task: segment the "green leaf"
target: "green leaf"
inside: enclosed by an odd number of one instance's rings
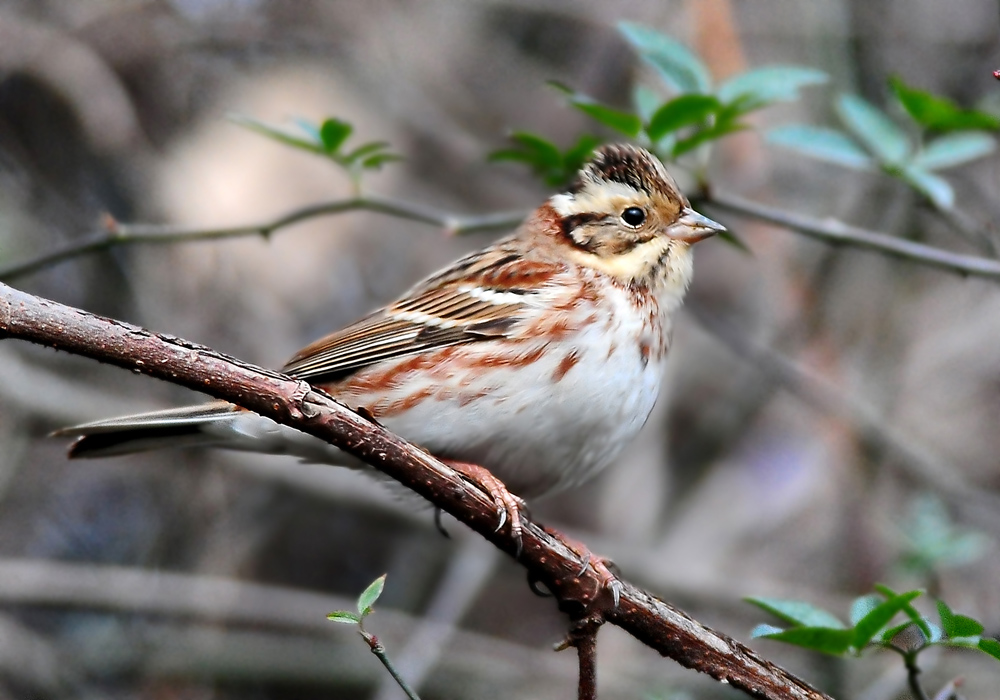
[[[996,140],[987,134],[966,132],[944,135],[930,142],[925,148],[921,150],[911,162],[914,166],[927,170],[935,170],[948,168],[980,158],[992,152],[996,146]]]
[[[358,616],[348,611],[336,611],[328,614],[327,619],[334,622],[349,624],[356,624],[361,620]]]
[[[992,638],[982,638],[977,645],[979,649],[1000,661],[1000,641]]]
[[[352,151],[343,155],[342,158],[346,163],[352,163],[360,159],[384,150],[389,149],[389,143],[382,141],[374,141],[363,144]]]
[[[513,160],[526,162],[540,168],[557,168],[561,165],[562,159],[559,149],[552,143],[543,138],[528,132],[514,132],[509,138],[521,146],[523,150],[513,149],[505,149],[492,153],[489,157],[490,161]]]
[[[673,158],[677,158],[705,143],[719,139],[729,134],[746,129],[747,125],[736,122],[719,120],[714,126],[700,130],[691,136],[680,140],[675,145],[672,152]]]
[[[576,96],[571,99],[571,104],[578,109],[599,122],[634,139],[638,135],[642,125],[641,121],[636,114],[615,109],[599,103],[586,96]]]
[[[363,159],[361,163],[362,168],[367,169],[378,169],[384,164],[390,162],[402,161],[403,157],[397,154],[391,153],[379,153]]]
[[[869,643],[874,636],[888,624],[895,615],[904,610],[912,600],[921,595],[921,591],[915,590],[890,597],[882,603],[875,607],[857,622],[853,630],[854,637],[852,645],[859,650]]]
[[[890,84],[898,100],[914,120],[928,129],[939,131],[968,130],[1000,130],[1000,117],[981,111],[963,109],[949,99],[911,87],[897,77],[890,78]]]
[[[795,150],[806,156],[857,170],[876,170],[876,163],[866,152],[844,133],[828,128],[803,125],[786,125],[769,130],[765,136],[768,142]]]
[[[969,563],[981,557],[989,545],[988,537],[978,532],[959,529],[954,525],[946,507],[937,497],[925,495],[914,500],[902,529],[910,543],[910,547],[903,560],[907,567],[919,573],[924,573],[936,567],[956,566]]]
[[[367,615],[371,612],[371,608],[381,595],[385,584],[387,574],[384,574],[371,583],[359,597],[357,601],[357,609],[359,614],[363,617]]]
[[[956,615],[953,620],[953,631],[948,635],[952,637],[972,637],[982,635],[984,631],[984,626],[978,621],[973,618],[962,615]]]
[[[874,593],[857,598],[852,602],[849,617],[851,625],[855,625],[883,601],[884,597]]]
[[[927,619],[920,614],[908,601],[903,606],[902,610],[909,618],[924,634],[929,639],[936,635],[938,639],[941,635],[940,630],[933,631]],[[877,584],[873,587],[887,598],[896,597],[900,595],[889,587],[882,584]],[[919,589],[912,592],[922,596],[923,591]]]
[[[845,625],[834,615],[809,603],[801,601],[762,597],[747,597],[743,600],[756,606],[786,622],[797,626],[839,629],[845,629]]]
[[[816,69],[793,66],[774,65],[757,68],[732,77],[721,85],[716,92],[717,97],[726,104],[740,103],[740,111],[744,113],[755,110],[775,102],[792,101],[798,98],[800,89],[805,86],[826,83],[830,77],[824,72]]]
[[[328,118],[321,124],[319,132],[322,143],[324,148],[327,153],[336,153],[353,131],[353,125],[335,118]]]
[[[714,96],[697,94],[685,94],[671,100],[662,105],[651,118],[646,129],[647,134],[652,142],[657,142],[667,134],[687,126],[700,123],[721,108],[721,103]]]
[[[228,119],[238,125],[276,141],[295,148],[315,153],[324,154],[324,149],[321,143],[313,140],[296,135],[279,128],[243,115],[231,114]]]
[[[528,164],[538,176],[551,186],[560,186],[569,181],[589,158],[595,148],[601,141],[598,137],[588,134],[581,135],[575,144],[564,153],[552,143],[538,136],[525,132],[512,134],[511,138],[517,144],[517,148],[495,151],[489,155],[489,161],[515,161]]]
[[[834,655],[843,655],[852,647],[853,631],[849,629],[834,629],[827,627],[796,627],[771,634],[760,635],[763,638],[781,641],[801,647]]]
[[[589,160],[594,150],[601,142],[600,138],[587,134],[583,134],[578,140],[576,144],[571,147],[562,155],[563,167],[567,174],[571,176],[583,166],[585,162]]]
[[[879,161],[886,165],[898,166],[906,159],[911,150],[910,140],[902,129],[889,119],[884,112],[862,98],[854,95],[840,95],[836,105],[839,116],[852,133],[858,138]]]
[[[940,177],[915,166],[907,165],[900,172],[901,177],[914,188],[930,200],[939,210],[950,210],[954,205],[955,194],[949,183]]]
[[[710,91],[711,83],[709,71],[702,61],[684,45],[677,41],[648,27],[636,23],[620,22],[618,26],[621,33],[637,51],[644,60],[654,67],[667,85],[676,92],[685,93],[697,92],[706,93]]]
[[[962,615],[956,615],[943,600],[937,600],[937,607],[941,622],[942,629],[945,635],[950,638],[972,637],[981,635],[984,631],[983,625],[976,620],[970,617]]]
[[[761,638],[776,634],[782,633],[785,629],[767,624],[762,623],[754,627],[751,631],[751,638]]]

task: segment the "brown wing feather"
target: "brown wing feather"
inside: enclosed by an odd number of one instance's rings
[[[330,381],[341,379],[359,369],[372,364],[445,346],[503,337],[525,316],[534,295],[555,274],[563,269],[563,264],[541,260],[527,260],[516,252],[517,239],[507,239],[490,248],[460,260],[447,270],[425,281],[400,300],[304,348],[284,366],[283,371],[311,382]]]

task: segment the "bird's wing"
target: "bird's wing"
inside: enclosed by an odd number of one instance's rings
[[[463,258],[442,273],[425,281],[401,299],[347,327],[315,342],[302,350],[285,365],[282,371],[313,383],[341,380],[360,368],[376,363],[446,346],[508,336],[511,330],[537,303],[537,296],[553,277],[565,269],[561,263],[527,258],[516,250],[516,241],[510,239],[483,251]]]

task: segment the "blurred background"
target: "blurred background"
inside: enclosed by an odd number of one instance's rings
[[[790,121],[830,123],[833,92],[854,92],[882,105],[890,74],[970,106],[1000,95],[1000,8],[995,0],[755,0],[492,1],[290,0],[0,0],[0,269],[97,232],[105,219],[209,227],[255,223],[304,205],[350,195],[350,182],[326,161],[269,141],[226,120],[232,112],[277,124],[336,116],[354,123],[358,139],[384,139],[406,159],[364,179],[368,190],[462,215],[533,208],[551,193],[521,166],[486,162],[513,129],[531,129],[565,146],[594,125],[545,84],[555,79],[619,107],[648,74],[615,27],[620,19],[642,23],[692,45],[719,78],[769,62],[814,66],[831,74],[833,84],[756,116],[758,127]],[[26,343],[0,342],[0,698],[397,698],[400,694],[351,628],[324,620],[386,571],[388,586],[369,626],[427,698],[574,697],[576,655],[550,651],[567,629],[553,602],[530,592],[523,570],[447,517],[439,535],[430,510],[360,474],[270,457],[191,451],[68,463],[65,443],[46,434],[68,424],[201,400],[186,390]],[[880,581],[897,589],[923,587],[1000,634],[1000,286],[848,248],[835,248],[707,206],[702,209],[741,235],[752,255],[715,240],[698,246],[695,283],[676,332],[662,400],[637,443],[600,480],[532,506],[534,517],[572,533],[617,562],[624,576],[743,642],[765,614],[740,601],[746,595],[804,599],[846,616],[849,601]],[[205,344],[260,365],[279,366],[303,345],[396,297],[425,275],[497,234],[454,236],[421,224],[360,212],[309,221],[269,237],[115,248],[4,280],[33,293]],[[960,252],[981,253],[896,180],[821,165],[767,145],[752,131],[728,138],[713,150],[708,172],[714,188],[817,217],[831,217]],[[664,660],[617,629],[599,635],[599,680],[603,698],[732,698],[737,693]],[[906,697],[901,663],[889,653],[847,663],[756,639],[752,646],[838,697],[874,700]],[[949,175],[962,213],[998,240],[1000,157],[994,155]],[[925,660],[928,689],[963,675],[968,698],[996,697],[1000,668],[984,654],[947,652]]]

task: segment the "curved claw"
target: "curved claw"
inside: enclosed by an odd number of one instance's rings
[[[499,532],[503,527],[506,523],[507,519],[507,513],[500,502],[498,501],[494,503],[497,507],[498,520],[499,520],[498,524],[494,531],[495,532]]]
[[[569,548],[573,552],[580,557],[580,569],[576,575],[577,579],[581,577],[591,568],[599,578],[601,588],[606,588],[611,594],[615,609],[619,606],[624,587],[618,576],[614,562],[605,558],[596,556],[582,543],[556,530],[546,527],[545,530],[561,539]]]
[[[511,535],[515,542],[515,558],[519,557],[522,551],[522,529],[520,509],[525,505],[522,500],[510,492],[502,482],[485,468],[474,464],[449,460],[443,461],[457,471],[491,497],[495,505],[499,522],[494,532],[499,532],[509,521],[510,525]]]

